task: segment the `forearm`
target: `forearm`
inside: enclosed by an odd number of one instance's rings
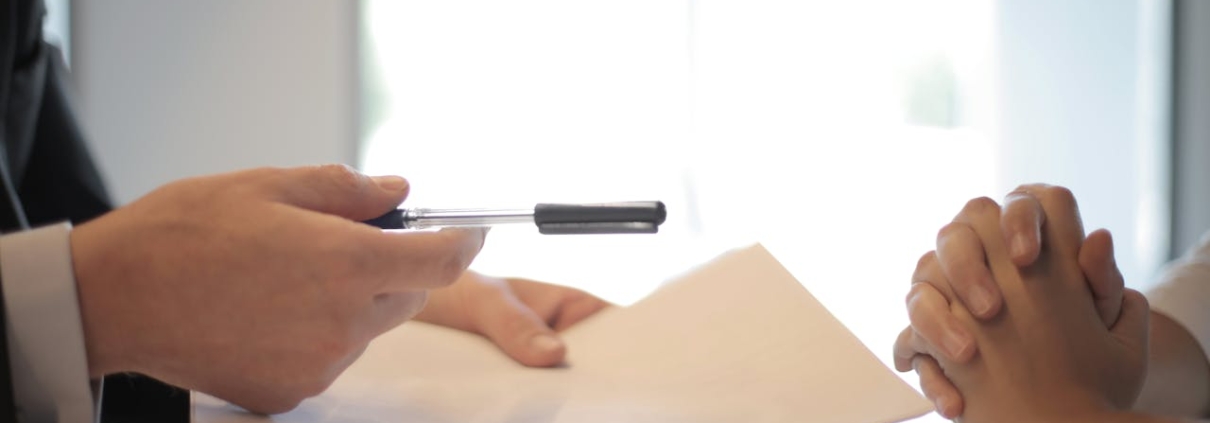
[[[1135,411],[1187,418],[1205,417],[1210,409],[1210,366],[1199,344],[1185,328],[1164,314],[1152,311],[1150,321],[1150,354],[1147,379],[1142,392],[1135,406]]]

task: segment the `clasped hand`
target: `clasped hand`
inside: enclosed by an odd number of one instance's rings
[[[899,371],[917,370],[925,394],[933,400],[940,415],[972,422],[1023,421],[1067,421],[1108,410],[1128,409],[1139,395],[1146,372],[1148,313],[1147,301],[1137,292],[1126,288],[1113,260],[1112,238],[1106,230],[1093,231],[1086,239],[1076,202],[1068,189],[1043,185],[1022,186],[1008,196],[1003,207],[986,197],[970,201],[953,221],[938,232],[937,249],[924,255],[918,263],[907,299],[911,325],[900,334],[895,346],[895,363]]]

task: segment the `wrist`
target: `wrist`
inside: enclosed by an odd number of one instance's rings
[[[71,260],[76,282],[90,377],[98,378],[111,373],[134,370],[125,365],[122,357],[127,355],[124,351],[130,341],[122,339],[122,332],[114,321],[115,313],[121,310],[120,304],[115,304],[120,293],[112,284],[104,270],[107,260],[103,256],[106,249],[94,222],[74,228],[70,235]]]
[[[1052,423],[1100,422],[1097,417],[1113,415],[1117,411],[1110,403],[1094,394],[1069,387],[1058,388],[1023,388],[1012,383],[1007,389],[966,396],[966,407],[960,421],[964,423],[1017,423],[1021,422]]]

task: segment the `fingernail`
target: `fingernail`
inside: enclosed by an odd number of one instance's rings
[[[944,345],[946,349],[950,359],[957,360],[964,355],[965,351],[969,346],[970,342],[965,336],[954,330],[948,330],[945,335]]]
[[[971,312],[980,317],[986,317],[987,313],[989,313],[992,307],[992,296],[989,290],[983,286],[975,285],[977,286],[972,287],[969,298]]]
[[[391,175],[386,176],[376,176],[372,178],[382,189],[390,191],[402,191],[408,186],[408,182],[403,177]]]
[[[1026,255],[1029,247],[1028,245],[1029,241],[1027,236],[1020,233],[1014,236],[1011,247],[1011,253],[1013,257],[1022,257]]]
[[[531,347],[536,350],[545,352],[554,351],[563,348],[564,346],[563,342],[557,338],[548,334],[540,334],[532,338],[530,342]]]
[[[936,412],[946,418],[952,417],[945,413],[947,413],[950,402],[948,400],[945,396],[941,396],[935,402]]]

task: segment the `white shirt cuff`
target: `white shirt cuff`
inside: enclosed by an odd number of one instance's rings
[[[89,422],[95,419],[88,374],[84,335],[70,248],[70,224],[64,223],[0,237],[0,271],[7,317],[9,349],[16,403],[20,421],[24,423],[63,422]]]
[[[1207,233],[1194,248],[1190,249],[1183,257],[1170,264],[1162,274],[1160,283],[1146,294],[1153,310],[1169,317],[1184,327],[1198,342],[1202,350],[1210,361],[1210,233]]]

